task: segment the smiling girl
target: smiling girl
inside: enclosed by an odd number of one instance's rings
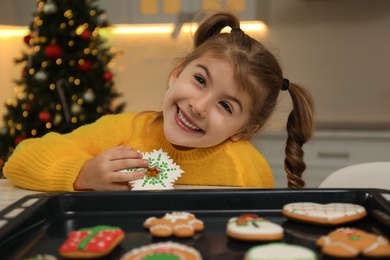
[[[83,126],[67,134],[50,133],[41,138],[28,139],[20,143],[4,167],[4,175],[17,186],[28,189],[50,191],[97,190],[124,190],[131,189],[127,182],[141,178],[146,171],[128,172],[119,172],[124,168],[147,167],[147,162],[138,151],[147,152],[162,148],[185,172],[175,184],[190,185],[208,185],[271,188],[274,186],[271,170],[265,159],[249,141],[250,137],[264,126],[275,108],[279,93],[284,90],[289,92],[293,102],[293,108],[288,118],[285,166],[289,188],[300,188],[305,185],[301,176],[305,168],[302,146],[311,138],[313,131],[313,100],[304,88],[285,79],[278,61],[262,44],[246,34],[239,28],[240,24],[236,16],[227,12],[219,12],[202,21],[194,36],[194,50],[180,60],[169,76],[162,112],[147,111],[139,113],[128,113],[104,116],[94,123]],[[220,33],[225,26],[231,27],[231,33]]]

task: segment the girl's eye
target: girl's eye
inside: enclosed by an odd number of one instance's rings
[[[228,103],[224,102],[220,102],[220,104],[228,113],[232,114],[233,112],[231,107]]]
[[[205,86],[206,82],[204,78],[200,76],[195,76],[195,80],[201,84],[203,86]]]

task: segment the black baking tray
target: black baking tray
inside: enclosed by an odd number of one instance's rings
[[[390,237],[390,191],[377,189],[305,189],[301,190],[281,189],[200,189],[194,190],[99,192],[47,193],[26,196],[0,212],[0,221],[8,221],[0,229],[0,259],[22,259],[41,254],[50,254],[62,259],[58,254],[58,249],[65,240],[70,231],[97,225],[109,225],[118,226],[125,231],[126,237],[108,256],[99,259],[118,259],[129,250],[145,245],[165,241],[172,241],[194,247],[199,251],[204,259],[243,259],[245,252],[251,247],[260,243],[241,242],[227,237],[225,233],[226,224],[229,218],[248,213],[258,215],[271,221],[282,225],[285,231],[283,242],[301,245],[313,249],[317,254],[319,259],[332,259],[322,255],[314,242],[322,235],[326,235],[337,227],[314,226],[299,223],[286,219],[281,213],[282,206],[288,203],[307,201],[321,203],[341,202],[359,204],[366,208],[368,215],[359,221],[343,225],[343,227],[355,227],[370,232]],[[154,238],[141,226],[145,219],[152,216],[162,217],[166,212],[187,211],[193,213],[205,223],[205,230],[191,238]]]

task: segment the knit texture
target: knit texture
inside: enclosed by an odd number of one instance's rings
[[[151,152],[155,149],[162,149],[180,166],[184,173],[175,184],[184,185],[205,185],[251,187],[268,188],[274,187],[273,177],[269,166],[265,159],[249,141],[245,140],[235,142],[228,140],[214,147],[183,150],[177,149],[168,142],[164,135],[161,121],[151,124],[156,117],[156,113],[124,113],[116,115],[107,115],[102,117],[94,123],[80,127],[72,132],[64,135],[52,132],[40,138],[31,138],[20,143],[5,165],[3,174],[15,185],[27,189],[45,191],[73,191],[73,184],[81,168],[85,161],[113,147],[120,145],[127,145],[140,152]]]

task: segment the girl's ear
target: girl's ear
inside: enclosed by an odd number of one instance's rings
[[[169,77],[168,83],[169,85],[167,86],[171,87],[171,86],[175,81],[177,78],[178,73],[176,71],[172,71],[172,72]]]
[[[242,130],[234,135],[230,137],[231,140],[235,142],[236,141],[238,141],[242,139],[246,139],[252,135],[255,131],[259,129],[260,126],[258,125],[253,125],[255,126],[248,127]]]
[[[182,69],[181,68],[179,65],[178,67],[177,67],[170,73],[168,82],[169,86],[168,84],[169,87],[173,84],[180,74]]]

